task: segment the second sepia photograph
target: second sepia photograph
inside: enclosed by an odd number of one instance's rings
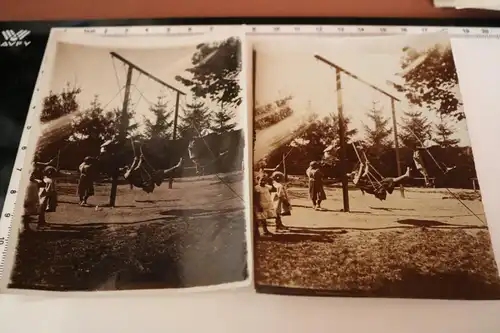
[[[449,299],[500,299],[500,280],[482,201],[482,196],[466,121],[466,114],[482,110],[468,110],[463,104],[449,36],[441,33],[403,36],[342,39],[331,37],[252,36],[254,93],[253,224],[255,285],[258,292],[309,295]]]

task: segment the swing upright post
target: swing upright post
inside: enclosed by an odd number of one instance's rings
[[[341,70],[338,68],[336,68],[336,81],[337,103],[339,123],[339,129],[340,151],[340,168],[342,184],[343,194],[343,212],[350,212],[349,202],[348,183],[346,161],[346,148],[345,127],[345,123],[343,115],[342,89],[341,78]]]
[[[399,150],[398,134],[397,127],[396,115],[395,104],[395,100],[392,96],[390,97],[391,101],[391,109],[392,111],[393,125],[394,141],[396,158],[397,166],[397,171],[398,177],[401,176],[401,166]],[[402,197],[404,198],[405,196],[404,188],[402,184],[400,184],[400,192]]]
[[[349,198],[348,185],[347,168],[346,149],[345,126],[345,121],[343,115],[342,89],[341,74],[344,70],[338,66],[318,55],[315,55],[315,58],[321,61],[334,68],[336,72],[336,82],[337,104],[339,123],[340,156],[339,163],[341,175],[342,188],[343,196],[343,212],[350,212]]]
[[[124,98],[120,120],[119,129],[118,139],[120,143],[124,142],[127,134],[128,122],[128,108],[130,97],[130,90],[133,71],[133,66],[128,66]],[[119,173],[118,167],[114,167],[112,178],[112,183],[109,203],[110,207],[115,207],[116,201],[117,190]]]
[[[174,115],[173,131],[172,136],[172,142],[175,142],[177,135],[178,120],[179,102],[181,93],[182,92],[178,91],[176,93],[176,99]],[[171,189],[173,184],[173,179],[172,175],[169,179],[169,189]]]
[[[122,112],[122,121],[125,120],[126,122],[128,102],[130,91],[132,71],[135,70],[143,75],[173,91],[176,92],[176,100],[174,120],[173,136],[173,140],[177,139],[176,138],[178,115],[179,103],[180,95],[187,95],[184,92],[172,86],[141,68],[128,60],[124,58],[115,52],[110,52],[111,56],[119,60],[128,66],[128,72],[130,75],[130,81],[129,79],[129,75],[127,75],[127,80],[125,88],[125,95],[124,106]],[[114,206],[116,194],[118,171],[116,171],[116,181],[113,175],[113,180],[110,198],[110,205]],[[126,134],[127,127],[121,129],[120,134],[124,140],[127,133]],[[172,188],[173,179],[171,177],[169,180],[169,188]]]

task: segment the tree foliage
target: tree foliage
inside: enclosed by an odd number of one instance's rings
[[[453,147],[457,145],[461,141],[458,139],[453,139],[452,137],[456,129],[448,122],[444,116],[441,118],[439,123],[435,125],[435,136],[434,141],[440,146],[444,148]]]
[[[421,111],[406,111],[401,119],[402,123],[400,130],[399,136],[403,144],[408,147],[412,149],[416,147],[421,146],[427,141],[432,139],[433,135],[433,131],[432,124],[428,119]]]
[[[176,76],[176,80],[190,88],[194,96],[201,98],[208,98],[229,105],[238,106],[242,102],[239,74],[241,70],[242,63],[241,58],[241,43],[240,39],[232,37],[221,42],[213,43],[205,43],[198,45],[194,54],[191,60],[193,67],[186,69],[190,77]]]
[[[421,107],[425,107],[438,113],[438,114],[450,116],[460,120],[465,118],[458,86],[458,77],[452,53],[451,45],[436,44],[432,47],[424,51],[418,51],[410,47],[403,48],[404,55],[401,61],[401,67],[407,73],[403,76],[404,80],[404,85],[395,85],[398,90],[404,93],[410,102]]]
[[[60,118],[60,117],[74,112],[78,110],[79,106],[76,98],[81,91],[81,89],[76,87],[70,87],[69,82],[64,90],[59,93],[55,93],[51,91],[48,96],[44,98],[40,121],[44,123]]]
[[[83,139],[92,138],[99,140],[103,140],[110,139],[115,134],[116,130],[113,128],[115,124],[115,118],[112,112],[106,112],[104,111],[97,95],[96,95],[88,108],[74,119],[73,125],[74,131],[74,139],[78,140],[79,137]]]
[[[149,119],[145,118],[144,120],[145,128],[145,137],[149,139],[156,138],[160,138],[162,139],[169,138],[171,134],[171,129],[173,124],[173,120],[171,120],[173,114],[173,110],[168,111],[168,103],[165,101],[163,96],[159,96],[156,103],[150,106],[149,110],[152,112],[155,118],[154,122]]]
[[[73,124],[73,130],[74,132],[70,141],[85,141],[90,146],[96,150],[104,141],[112,138],[116,133],[116,124],[115,115],[111,112],[106,112],[104,111],[97,95],[96,95],[88,108],[74,119]]]
[[[236,126],[234,119],[235,116],[233,112],[222,108],[221,110],[214,113],[212,118],[212,122],[211,129],[214,133],[221,134],[233,130]]]
[[[202,101],[196,101],[196,100],[191,103],[187,103],[183,111],[183,116],[179,118],[181,118],[181,122],[179,125],[179,133],[182,138],[190,138],[201,135],[204,131],[210,128],[210,123],[209,110]]]
[[[378,152],[383,149],[393,144],[390,137],[392,133],[392,128],[390,124],[391,119],[383,117],[383,109],[374,101],[372,107],[367,113],[367,117],[372,121],[371,125],[364,124],[365,138],[366,142],[371,148],[371,150],[375,150]]]

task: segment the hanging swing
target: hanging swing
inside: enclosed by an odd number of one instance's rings
[[[352,144],[360,165],[365,165],[366,169],[363,175],[361,176],[366,176],[366,177],[374,188],[382,187],[381,181],[386,178],[381,175],[381,174],[369,161],[363,149],[361,152],[363,155],[363,159],[362,159],[359,151],[354,142]]]
[[[131,142],[134,155],[134,160],[125,173],[124,178],[129,181],[132,188],[134,186],[143,189],[147,193],[152,193],[156,184],[156,186],[160,186],[163,180],[158,176],[158,172],[152,167],[145,157],[141,145],[140,150],[140,154],[138,157],[135,147],[135,145],[131,137]]]

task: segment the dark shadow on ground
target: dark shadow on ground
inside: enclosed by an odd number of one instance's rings
[[[395,221],[400,224],[410,225],[410,226],[426,228],[442,228],[444,227],[452,229],[488,229],[487,226],[467,225],[463,225],[447,223],[435,220],[412,219],[403,219]]]
[[[175,202],[180,200],[178,199],[162,199],[160,200],[135,200],[135,202],[142,203],[150,203],[167,202]]]
[[[396,221],[403,225],[393,226],[368,228],[356,227],[320,227],[316,228],[312,227],[286,227],[286,230],[279,234],[284,237],[286,237],[292,233],[297,234],[310,234],[323,235],[334,234],[345,233],[349,231],[369,231],[392,230],[414,229],[419,227],[422,228],[445,229],[488,229],[487,226],[462,225],[448,224],[437,221],[409,220]],[[414,221],[418,221],[422,224],[419,224]],[[432,224],[436,222],[441,224]]]
[[[58,203],[70,204],[71,205],[80,205],[79,202],[75,201],[59,200],[58,199]],[[112,208],[135,208],[138,206],[134,205],[116,205]],[[94,208],[97,206],[90,203],[87,204],[82,206],[82,207],[89,208]],[[103,204],[105,205],[101,205],[98,207],[108,208],[112,207],[108,204]]]
[[[318,212],[344,212],[343,209],[332,209],[321,208],[321,210],[316,211]],[[311,206],[304,205],[292,204],[292,207],[304,208],[314,210]],[[361,214],[367,214],[372,215],[373,213],[366,211],[351,211],[348,213]]]
[[[415,209],[409,209],[399,208],[395,208],[377,207],[368,207],[371,209],[377,210],[381,210],[390,212],[395,211],[415,211]]]
[[[111,208],[135,208],[138,206],[134,205],[116,205],[112,207],[109,204],[105,204],[98,207]],[[91,208],[95,207],[95,205],[89,204],[85,206],[85,204],[83,207],[91,207]]]
[[[196,209],[172,209],[159,212],[160,215],[167,216],[188,216],[205,215],[214,214],[212,215],[231,213],[241,211],[244,209],[237,207],[231,207],[233,208],[220,209],[220,210],[214,209],[216,210]]]

